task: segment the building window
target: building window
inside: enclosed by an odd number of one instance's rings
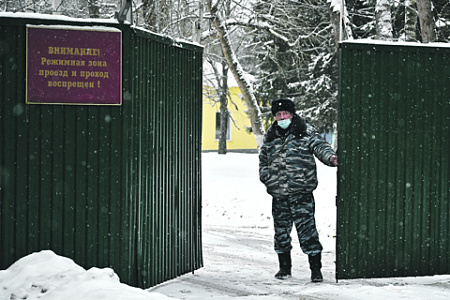
[[[216,112],[216,123],[215,121],[216,127],[216,134],[215,139],[218,140],[219,140],[220,136],[220,112]],[[228,115],[227,122],[227,126],[226,139],[227,141],[231,141],[231,121],[230,112]]]

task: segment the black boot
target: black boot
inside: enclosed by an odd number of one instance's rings
[[[321,253],[320,253],[313,255],[309,255],[308,258],[310,266],[311,272],[311,281],[314,282],[321,282],[323,281],[323,277],[321,271],[322,264],[321,263]]]
[[[278,253],[278,255],[280,270],[275,274],[275,278],[283,280],[288,278],[291,277],[291,256],[290,252],[285,252],[287,253]]]

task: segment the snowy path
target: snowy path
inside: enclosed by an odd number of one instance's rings
[[[273,275],[277,270],[277,259],[273,249],[271,229],[251,228],[227,228],[216,226],[208,226],[204,231],[204,261],[205,267],[197,271],[192,275],[187,275],[164,284],[150,290],[181,299],[205,299],[209,298],[220,299],[238,298],[253,299],[301,299],[301,290],[308,286],[314,287],[316,285],[310,282],[308,264],[305,255],[301,254],[299,246],[293,251],[293,277],[284,281],[275,279]],[[332,268],[334,268],[331,253],[324,253],[324,270],[325,282],[334,283]],[[303,299],[325,299],[309,296]]]
[[[292,300],[381,300],[390,299],[423,300],[450,300],[450,276],[348,280],[341,280],[337,283],[335,279],[335,220],[336,170],[318,163],[319,187],[314,193],[316,200],[316,220],[321,241],[324,247],[323,258],[323,267],[324,283],[315,284],[310,282],[307,257],[302,253],[294,234],[292,255],[293,265],[293,277],[285,281],[275,280],[274,275],[277,270],[277,258],[273,248],[273,233],[271,215],[271,200],[258,178],[258,157],[254,154],[236,154],[218,155],[214,153],[204,153],[202,157],[203,169],[203,245],[204,267],[192,274],[188,274],[153,288],[149,289],[177,299],[196,300],[212,299],[217,300],[234,299],[257,300]]]
[[[275,279],[273,275],[277,270],[277,262],[272,247],[270,229],[252,228],[227,228],[215,226],[208,226],[204,231],[204,258],[205,266],[193,274],[189,274],[165,283],[150,290],[178,299],[195,300],[213,299],[218,300],[232,299],[261,300],[269,299],[274,300],[369,300],[399,299],[420,300],[450,300],[450,276],[441,276],[410,278],[399,278],[342,280],[336,282],[334,272],[334,252],[324,252],[323,264],[324,282],[317,284],[309,282],[309,273],[306,255],[303,255],[297,246],[293,251],[293,277],[283,281]]]

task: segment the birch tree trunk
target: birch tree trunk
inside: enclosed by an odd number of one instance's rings
[[[200,0],[199,3],[199,7],[198,20],[195,24],[195,28],[194,30],[195,36],[194,41],[197,41],[195,42],[200,43],[201,41],[201,35],[203,19],[203,0]]]
[[[435,22],[433,18],[431,4],[431,0],[417,0],[417,4],[419,20],[420,24],[422,41],[423,43],[427,43],[432,42],[436,40],[435,26]]]
[[[404,40],[407,41],[416,42],[417,40],[416,32],[417,18],[417,13],[416,8],[415,1],[411,0],[405,0],[405,19],[404,36]]]
[[[232,73],[239,87],[244,99],[250,117],[252,130],[255,138],[258,149],[262,146],[265,130],[262,121],[261,112],[252,87],[247,78],[245,78],[243,69],[236,56],[233,49],[232,49],[227,30],[218,12],[218,8],[222,1],[218,1],[213,7],[211,0],[207,1],[208,8],[212,17],[213,25],[218,34],[222,50],[230,70]]]
[[[376,5],[375,11],[376,21],[376,29],[377,39],[389,41],[393,40],[393,34],[391,18],[391,6],[389,0],[377,0]]]

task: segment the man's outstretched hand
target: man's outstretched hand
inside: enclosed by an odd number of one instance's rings
[[[331,162],[333,166],[337,166],[338,164],[338,156],[336,155],[332,155],[330,159]]]

